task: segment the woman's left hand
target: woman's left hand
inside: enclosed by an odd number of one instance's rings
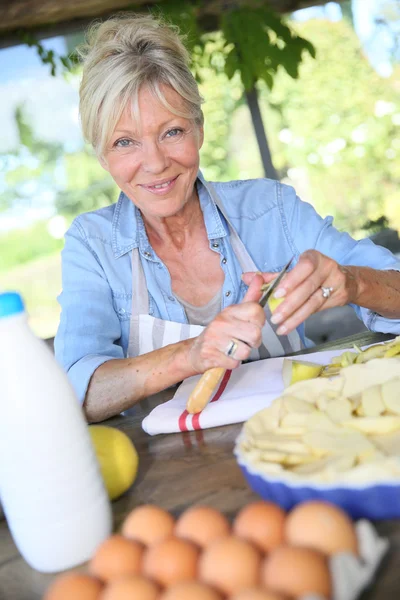
[[[272,296],[279,298],[284,298],[284,300],[273,313],[272,322],[280,325],[276,332],[280,335],[288,334],[308,318],[312,314],[336,306],[342,306],[355,301],[357,297],[357,282],[352,267],[342,266],[327,256],[315,250],[308,250],[301,255],[297,264],[290,272],[286,274]],[[265,282],[268,283],[276,277],[278,273],[262,273]],[[254,273],[244,273],[242,279],[248,286],[254,276]],[[323,294],[325,288],[325,298]]]

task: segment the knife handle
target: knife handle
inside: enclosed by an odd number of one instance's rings
[[[212,368],[203,373],[200,379],[191,393],[187,402],[186,409],[188,413],[193,414],[201,412],[210,401],[218,385],[225,373],[226,369],[225,368],[215,367],[217,368]]]

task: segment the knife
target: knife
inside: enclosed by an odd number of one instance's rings
[[[208,370],[203,374],[191,393],[187,402],[186,409],[189,414],[195,414],[200,412],[204,409],[211,399],[227,369],[220,367],[216,367]],[[276,278],[268,284],[264,284],[261,288],[263,293],[259,301],[260,306],[264,307],[288,270],[294,258],[293,255]]]
[[[288,262],[283,268],[278,275],[273,281],[268,284],[263,284],[261,288],[263,294],[259,301],[260,306],[264,308],[272,294],[278,286],[281,281],[288,270],[294,258],[293,255]]]

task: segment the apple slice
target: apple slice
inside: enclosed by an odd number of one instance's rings
[[[301,361],[288,359],[283,360],[282,376],[285,389],[296,382],[317,378],[321,373],[323,369],[323,365],[305,361]]]

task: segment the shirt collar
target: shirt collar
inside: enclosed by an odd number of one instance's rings
[[[143,235],[142,227],[143,223],[140,212],[130,199],[121,191],[115,210],[112,225],[112,246],[115,258],[118,258],[135,248],[143,245],[143,241],[147,240],[147,235]],[[205,225],[207,234],[209,240],[225,237],[228,233],[217,207],[210,186],[205,180],[200,170],[196,182],[201,208],[203,212]]]

